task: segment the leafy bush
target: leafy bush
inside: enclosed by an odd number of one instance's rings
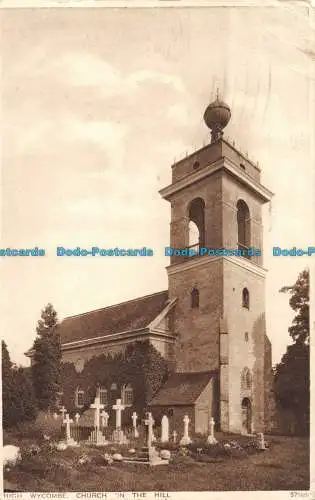
[[[44,441],[44,435],[48,435],[51,439],[56,440],[64,437],[64,431],[62,428],[60,419],[56,420],[52,417],[41,411],[36,418],[35,422],[23,422],[17,425],[17,435],[23,438],[31,438],[37,441]]]

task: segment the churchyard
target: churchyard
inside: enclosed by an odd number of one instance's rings
[[[147,413],[143,420],[133,411],[129,428],[121,428],[121,416],[124,408],[119,399],[113,407],[116,414],[115,428],[108,428],[108,416],[97,395],[94,402],[84,415],[75,414],[72,419],[63,406],[58,413],[51,415],[40,414],[35,423],[24,423],[13,431],[4,433],[4,444],[19,447],[20,459],[5,464],[4,471],[5,485],[20,491],[188,491],[269,490],[301,490],[309,488],[309,443],[306,438],[254,435],[248,436],[214,433],[214,421],[211,417],[208,436],[197,436],[190,433],[188,416],[184,416],[182,429],[171,430],[167,415],[163,417],[158,427],[151,413]]]

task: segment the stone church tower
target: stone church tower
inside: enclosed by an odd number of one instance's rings
[[[174,164],[172,168],[172,183],[160,191],[163,198],[171,203],[171,262],[167,269],[169,284],[169,299],[177,299],[173,320],[175,337],[174,358],[177,372],[191,373],[217,371],[219,375],[219,402],[218,417],[221,430],[233,432],[255,432],[264,430],[265,394],[265,375],[270,358],[265,352],[270,344],[265,333],[265,270],[262,263],[262,205],[271,199],[272,193],[260,183],[260,168],[223,138],[223,130],[230,120],[231,114],[229,107],[218,98],[206,108],[204,115],[205,124],[211,129],[211,143]],[[217,249],[232,250],[236,255],[225,255]],[[254,248],[255,252],[247,251]]]

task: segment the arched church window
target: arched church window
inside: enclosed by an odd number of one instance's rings
[[[199,290],[195,288],[193,288],[191,292],[191,308],[198,308],[199,306]]]
[[[249,298],[250,300],[249,292],[247,288],[244,288],[242,292],[242,307],[249,309]]]
[[[122,404],[126,406],[131,406],[133,403],[133,389],[131,385],[132,384],[124,384],[122,388],[122,395],[121,393]]]
[[[205,217],[204,213],[205,209],[205,205],[204,201],[200,198],[196,198],[190,202],[189,207],[188,215],[189,219],[189,248],[193,248],[197,253],[200,247],[204,246],[205,242]]]
[[[250,370],[246,367],[245,367],[242,372],[241,379],[241,388],[245,390],[251,389],[252,383],[252,379]]]
[[[76,388],[75,397],[75,406],[78,408],[80,408],[84,406],[84,391],[80,386]]]
[[[249,258],[248,254],[247,252],[250,246],[250,214],[248,206],[242,199],[237,202],[237,215],[238,237],[238,249],[247,251],[244,257]]]
[[[100,387],[99,390],[100,403],[103,405],[107,405],[108,403],[108,392],[106,388],[102,387]]]

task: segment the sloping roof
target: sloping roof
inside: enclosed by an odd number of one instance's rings
[[[62,344],[86,339],[95,338],[126,331],[135,330],[147,327],[156,316],[161,313],[166,305],[168,298],[168,291],[164,291],[149,295],[115,305],[66,318],[61,323],[58,328]]]
[[[187,405],[193,405],[212,377],[218,373],[214,371],[212,372],[184,373],[174,373],[160,389],[149,404],[151,406]]]

